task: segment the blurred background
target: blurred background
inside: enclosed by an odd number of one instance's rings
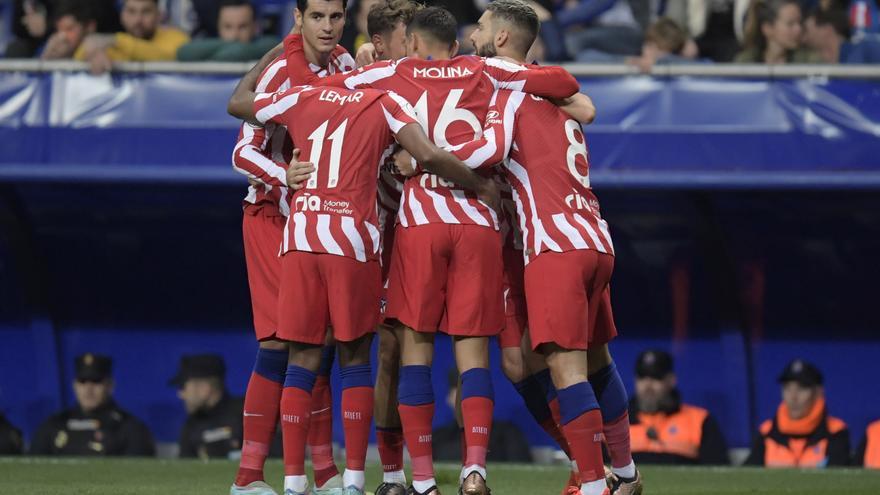
[[[607,0],[536,1],[542,17],[542,40],[533,51],[535,60],[566,63],[598,106],[598,120],[585,129],[590,151],[592,181],[615,240],[617,258],[612,294],[619,337],[610,348],[632,396],[638,355],[648,348],[671,355],[681,398],[712,413],[736,461],[742,461],[762,421],[775,415],[781,399],[778,376],[792,360],[801,359],[821,369],[828,411],[848,424],[851,451],[856,451],[870,422],[880,418],[880,288],[880,78],[877,5],[875,1]],[[170,382],[183,355],[213,353],[225,361],[225,383],[230,396],[242,396],[256,354],[241,237],[241,202],[247,183],[229,167],[239,124],[225,113],[226,101],[241,74],[291,28],[294,1],[255,0],[251,27],[238,36],[222,32],[219,0],[161,0],[162,26],[148,53],[109,55],[96,32],[143,38],[137,27],[120,25],[117,1],[0,0],[0,106],[0,413],[22,433],[25,447],[48,416],[74,404],[75,357],[90,353],[111,357],[117,404],[145,422],[163,455],[174,455],[186,412]],[[495,366],[496,417],[519,428],[537,460],[556,460],[552,440],[533,422],[519,396]],[[352,51],[366,39],[364,10],[375,1],[350,2],[344,45]],[[437,398],[446,396],[452,359],[450,342],[439,339],[434,375]],[[463,41],[487,1],[427,2],[449,7],[460,20]],[[452,410],[438,406],[437,427],[453,422]]]

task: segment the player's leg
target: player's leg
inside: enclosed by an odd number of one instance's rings
[[[562,429],[569,444],[581,478],[581,490],[584,495],[600,495],[606,490],[601,448],[603,425],[598,403],[588,380],[587,350],[590,340],[591,302],[590,297],[594,292],[593,287],[601,282],[607,285],[607,279],[598,280],[596,276],[598,265],[597,253],[583,250],[564,253],[545,252],[530,263],[525,273],[526,295],[530,320],[529,332],[532,342],[544,355],[558,394]]]
[[[390,325],[383,323],[377,329],[379,340],[377,361],[377,374],[375,386],[374,417],[379,454],[383,472],[383,483],[376,491],[377,495],[392,495],[396,493],[402,495],[407,483],[403,468],[403,432],[400,420],[397,397],[400,366],[400,344],[394,328]]]
[[[353,487],[363,493],[365,482],[365,463],[373,411],[374,392],[370,361],[370,348],[372,340],[372,333],[351,342],[341,342],[337,345],[339,350],[342,387],[342,404],[343,428],[345,436],[346,458],[346,466],[343,476],[343,486],[349,489]]]
[[[312,393],[322,359],[322,350],[329,321],[327,291],[321,276],[319,264],[320,255],[293,251],[282,256],[281,284],[279,292],[279,314],[278,337],[290,343],[290,352],[281,402],[281,415],[284,451],[285,493],[289,490],[294,495],[309,493],[309,485],[305,472],[304,463],[312,409]],[[305,307],[310,311],[301,311]]]
[[[494,392],[489,368],[488,349],[488,337],[462,337],[456,336],[454,340],[456,363],[460,374],[461,388],[461,411],[466,449],[461,476],[462,480],[462,492],[467,495],[489,493],[484,484],[487,477],[486,464],[494,403]]]
[[[455,245],[449,268],[447,303],[447,331],[455,340],[456,359],[461,379],[461,404],[466,450],[462,475],[462,492],[466,494],[488,494],[486,483],[486,456],[488,449],[494,400],[493,388],[488,367],[488,337],[499,334],[504,327],[503,265],[500,234],[491,228],[469,225],[453,226]]]
[[[397,319],[404,328],[399,334],[401,347],[401,362],[398,393],[398,407],[405,441],[412,461],[413,477],[412,487],[417,494],[427,495],[437,491],[432,458],[432,423],[435,401],[431,377],[434,337],[444,312],[448,261],[450,246],[449,225],[424,225],[416,227],[405,228],[398,226],[389,278],[387,317]]]
[[[333,429],[332,391],[330,385],[330,377],[335,355],[335,343],[329,331],[322,350],[321,362],[312,393],[312,412],[308,440],[309,449],[313,466],[314,482],[317,489],[326,490],[337,488],[342,488],[342,480],[334,460],[332,439]]]
[[[246,391],[243,418],[243,444],[239,468],[230,493],[274,494],[263,482],[264,478],[263,468],[279,420],[279,408],[288,360],[288,349],[286,343],[276,340],[280,264],[277,254],[277,247],[283,231],[284,216],[268,214],[268,209],[248,205],[244,215],[242,229],[246,263],[256,337],[260,344],[255,363]]]
[[[374,391],[370,362],[370,350],[373,336],[380,317],[381,291],[381,275],[378,261],[363,262],[347,257],[326,255],[321,258],[321,275],[327,286],[331,321],[339,355],[342,392],[341,403],[346,452],[346,468],[343,474],[343,486],[347,495],[364,494],[365,463],[373,412]]]

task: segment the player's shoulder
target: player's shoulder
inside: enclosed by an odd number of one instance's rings
[[[280,55],[273,60],[261,73],[257,81],[256,92],[260,93],[265,92],[277,91],[288,79],[288,75],[286,68],[288,63],[287,59],[284,55]]]
[[[331,55],[332,62],[338,71],[343,72],[347,72],[355,70],[357,68],[355,60],[349,52],[342,45],[338,45],[333,51]]]

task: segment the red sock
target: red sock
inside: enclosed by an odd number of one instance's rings
[[[553,438],[568,457],[570,460],[572,457],[571,448],[561,428],[561,418],[560,407],[558,398],[555,398],[548,403],[552,416],[540,424],[546,433]]]
[[[401,403],[398,407],[405,439],[412,460],[413,480],[424,481],[434,477],[432,457],[432,423],[434,412],[434,402],[416,406],[409,406]]]
[[[364,471],[374,402],[374,387],[361,386],[344,389],[342,393],[343,428],[345,437],[346,453],[346,469],[357,471]]]
[[[332,392],[330,388],[329,376],[319,375],[316,380],[311,397],[311,408],[312,414],[311,425],[308,435],[308,441],[313,467],[316,486],[322,486],[330,479],[339,473],[333,458],[332,433]]]
[[[245,486],[255,481],[260,481],[264,479],[263,470],[264,463],[269,451],[278,420],[282,388],[282,384],[268,379],[256,373],[252,373],[247,387],[244,404],[243,431],[243,443],[239,469],[235,481],[236,486]]]
[[[467,438],[465,434],[465,429],[461,427],[459,431],[460,435],[460,449],[461,463],[463,467],[466,465],[467,453]]]
[[[609,454],[611,461],[612,467],[620,468],[628,466],[632,461],[630,435],[630,429],[628,412],[625,412],[621,417],[614,421],[603,424],[603,429]]]
[[[582,484],[604,478],[604,470],[601,446],[603,439],[603,429],[601,413],[599,409],[594,409],[586,412],[562,427],[571,448],[578,468]]]
[[[465,466],[477,465],[485,468],[491,429],[494,402],[490,399],[485,397],[470,397],[462,400],[462,414],[465,427],[464,430],[467,447],[466,452]]]
[[[283,389],[281,403],[282,425],[285,475],[304,475],[305,447],[309,433],[310,419],[312,408],[312,400],[308,392],[300,388],[287,386]]]
[[[403,433],[401,428],[384,428],[376,427],[376,434],[380,460],[382,464],[383,472],[393,472],[403,470]]]

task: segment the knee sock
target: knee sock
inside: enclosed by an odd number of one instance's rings
[[[346,466],[343,476],[343,483],[344,487],[354,486],[363,491],[365,482],[364,473],[366,456],[372,419],[374,400],[372,375],[370,364],[345,367],[340,370],[342,381],[342,405],[343,428],[345,436],[346,454]]]
[[[400,373],[400,379],[398,395],[399,401],[399,409],[404,437],[412,460],[413,478],[413,486],[418,492],[423,492],[435,484],[432,456],[432,423],[434,411],[434,400],[433,387],[431,379],[431,368],[427,366],[402,366]]]
[[[322,351],[322,360],[312,394],[312,416],[308,439],[308,443],[312,461],[316,487],[320,487],[339,473],[333,457],[332,432],[332,420],[333,416],[332,399],[332,391],[330,387],[330,376],[336,349],[332,346],[325,346]]]
[[[601,447],[603,438],[601,413],[593,391],[588,382],[584,381],[558,391],[564,433],[569,442],[575,460],[577,464],[582,484],[581,489],[584,495],[602,494],[602,490],[596,491],[600,481],[604,490],[604,470]]]
[[[383,482],[406,484],[406,478],[403,469],[403,433],[402,428],[385,428],[376,426],[376,433],[379,455],[383,470]]]
[[[261,349],[257,353],[255,365],[248,384],[245,396],[243,420],[243,444],[239,468],[235,481],[236,486],[245,486],[255,481],[264,480],[263,467],[271,445],[278,421],[282,391],[288,359],[288,350]]]
[[[527,408],[535,420],[549,436],[554,439],[570,459],[571,457],[569,446],[550,408],[550,405],[545,390],[534,375],[531,375],[522,381],[514,384],[514,386],[523,399]],[[555,395],[555,387],[553,391]],[[558,400],[556,404],[558,407]]]
[[[625,388],[614,363],[589,376],[589,381],[594,391],[599,404],[603,420],[603,430],[612,466],[612,472],[626,479],[635,477],[635,466],[632,459],[630,437],[628,410],[628,400]]]
[[[474,368],[464,372],[461,376],[462,411],[466,449],[466,455],[463,474],[466,478],[471,472],[478,471],[485,480],[487,475],[485,468],[491,430],[494,401],[494,392],[489,370],[484,368]]]
[[[305,475],[304,464],[306,443],[308,438],[312,403],[311,393],[316,379],[315,373],[303,368],[291,365],[287,369],[281,403],[282,431],[283,435],[284,451],[285,488],[290,488],[297,492],[304,492],[308,486],[308,481]]]

